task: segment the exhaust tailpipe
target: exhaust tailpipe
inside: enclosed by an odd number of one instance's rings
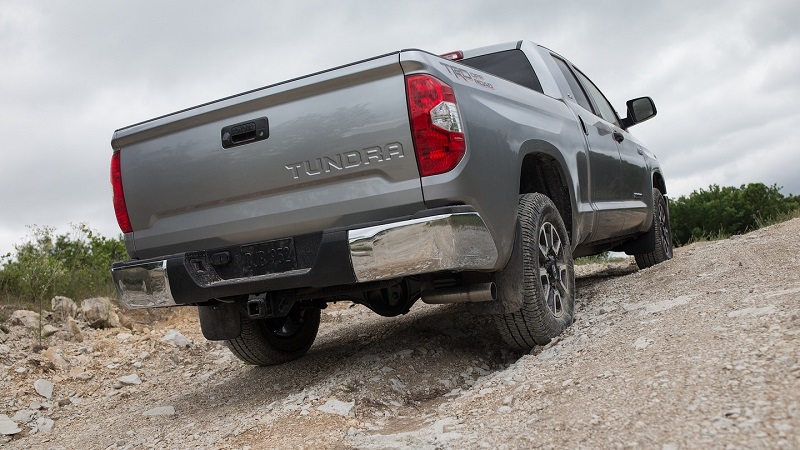
[[[469,302],[483,302],[497,300],[497,288],[494,282],[475,284],[452,288],[422,291],[420,295],[424,303],[433,304],[443,304]]]

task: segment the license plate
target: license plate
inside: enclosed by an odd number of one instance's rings
[[[297,268],[293,239],[292,238],[283,239],[242,246],[241,249],[243,261],[242,265],[243,271],[245,276],[261,275],[289,271]]]

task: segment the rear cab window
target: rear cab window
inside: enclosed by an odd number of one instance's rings
[[[541,84],[526,55],[520,50],[508,50],[465,59],[458,62],[463,64],[505,79],[541,93],[544,93]]]

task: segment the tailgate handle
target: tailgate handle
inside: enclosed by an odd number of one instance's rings
[[[223,148],[229,148],[263,140],[269,137],[268,117],[262,117],[255,119],[223,127],[221,131],[221,139]]]

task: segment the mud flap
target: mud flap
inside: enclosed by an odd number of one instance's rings
[[[649,253],[655,251],[656,241],[656,234],[658,231],[656,230],[657,222],[653,217],[652,223],[650,229],[635,240],[627,242],[612,250],[617,251],[623,251],[628,255],[637,255]],[[666,214],[669,219],[669,201],[665,194],[664,199],[667,206]],[[652,209],[656,208],[655,203]],[[653,212],[650,217],[654,216]]]
[[[493,274],[493,280],[497,286],[497,301],[470,303],[468,305],[470,312],[476,315],[491,315],[515,313],[522,309],[523,303],[522,256],[522,249],[518,247],[522,241],[520,224],[517,221],[513,250],[508,262],[502,270]]]
[[[625,243],[613,249],[615,251],[623,251],[628,255],[645,254],[654,251],[656,243],[656,234],[655,225],[651,226],[650,230],[636,239]]]
[[[239,310],[239,306],[235,303],[226,303],[210,306],[199,306],[198,309],[201,328],[203,334],[206,339],[211,341],[230,340],[238,338],[241,333],[241,320]]]

